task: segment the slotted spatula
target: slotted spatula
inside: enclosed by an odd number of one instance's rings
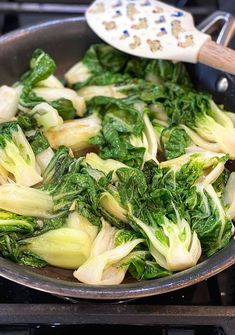
[[[160,1],[152,0],[97,0],[86,10],[86,20],[91,29],[102,39],[107,43],[118,49],[131,55],[155,59],[165,59],[175,61],[181,61],[193,63],[201,63],[235,75],[235,51],[226,47],[222,46],[211,40],[210,35],[201,32],[195,28],[193,19],[191,14],[175,7],[166,4]]]

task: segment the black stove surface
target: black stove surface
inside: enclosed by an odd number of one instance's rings
[[[211,278],[196,285],[169,293],[145,298],[120,301],[89,301],[56,296],[19,285],[0,277],[0,334],[18,335],[48,335],[73,334],[102,331],[103,335],[112,333],[112,335],[128,332],[137,334],[174,335],[200,335],[223,334],[230,335],[235,334],[235,266],[234,266]],[[56,18],[81,15],[90,1],[69,0],[65,1],[58,0],[42,1],[15,1],[0,1],[0,35],[17,28]],[[214,11],[220,9],[235,14],[235,0],[180,0],[167,2],[183,7],[184,6],[194,13],[195,23],[199,22]]]

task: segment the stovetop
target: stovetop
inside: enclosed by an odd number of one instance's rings
[[[89,331],[102,332],[103,335],[112,333],[114,335],[126,331],[132,332],[136,335],[145,333],[158,335],[208,335],[223,334],[230,335],[235,334],[235,266],[207,280],[189,287],[169,293],[145,298],[120,301],[90,301],[56,296],[19,285],[0,277],[0,334],[28,335],[38,335],[83,334]],[[12,0],[10,1],[0,1],[0,35],[17,28],[44,21],[64,17],[82,15],[90,1],[67,0],[69,1],[54,0],[46,1]],[[235,0],[180,0],[166,2],[180,6],[184,6],[194,14],[195,22],[199,22],[214,11],[220,9],[235,14]]]

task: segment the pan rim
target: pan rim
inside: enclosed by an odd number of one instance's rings
[[[36,31],[39,29],[40,29],[46,28],[50,26],[58,25],[66,23],[74,23],[81,22],[86,23],[85,17],[81,16],[83,17],[73,18],[56,19],[48,21],[32,25],[29,25],[23,28],[21,28],[15,29],[10,32],[6,33],[1,36],[0,37],[0,42],[2,43],[4,41],[16,36],[17,37],[26,33]]]
[[[198,264],[192,268],[162,278],[146,280],[142,280],[130,283],[126,283],[118,285],[98,285],[89,285],[73,281],[67,281],[60,279],[43,276],[42,274],[35,273],[32,268],[14,263],[0,256],[0,275],[6,279],[30,288],[55,295],[81,299],[98,300],[112,300],[123,299],[140,298],[167,293],[196,284],[213,276],[223,271],[235,263],[235,242],[233,238],[226,247],[207,259]],[[218,261],[218,256],[220,256],[221,261]]]
[[[173,291],[193,285],[221,272],[235,263],[235,242],[232,238],[230,243],[223,249],[190,269],[182,271],[167,277],[156,279],[138,281],[119,285],[101,286],[88,285],[77,282],[71,282],[56,278],[47,277],[34,272],[30,267],[22,266],[0,256],[0,276],[12,281],[30,288],[60,296],[96,300],[109,300],[139,298],[161,294]],[[14,38],[23,38],[24,35],[55,26],[59,26],[62,24],[75,24],[79,23],[87,25],[84,17],[74,18],[58,19],[29,26],[22,29],[17,29],[0,37],[0,45]]]

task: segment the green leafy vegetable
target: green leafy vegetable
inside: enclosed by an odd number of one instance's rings
[[[167,109],[168,117],[171,123],[179,125],[183,124],[196,131],[197,134],[210,144],[210,142],[218,145],[220,151],[229,154],[231,159],[235,159],[235,144],[234,140],[235,136],[235,130],[231,120],[206,94],[185,90],[182,89],[181,95],[173,97],[171,101],[166,101],[165,105]]]
[[[42,259],[47,263],[54,266],[70,269],[74,269],[81,265],[89,256],[91,245],[91,241],[89,235],[81,230],[76,229],[72,228],[62,227],[62,228],[51,230],[38,236],[25,239],[21,241],[21,245],[20,250],[30,252]]]
[[[69,121],[65,122],[60,126],[55,129],[45,132],[45,135],[49,143],[52,148],[57,148],[63,145],[74,150],[74,152],[85,150],[91,146],[90,143],[91,138],[95,136],[100,132],[101,128],[101,121],[99,117],[95,114],[94,114],[87,117],[79,119]]]
[[[188,223],[186,220],[181,218],[177,214],[177,225],[163,216],[159,216],[159,220],[153,225],[149,226],[139,219],[134,217],[133,220],[135,223],[143,232],[147,236],[149,243],[149,250],[152,255],[160,266],[170,271],[177,271],[186,269],[195,265],[200,257],[201,255],[201,247],[200,242],[195,231],[192,232]]]
[[[115,228],[110,226],[107,222],[103,220],[101,230],[97,236],[92,246],[91,255],[74,273],[74,275],[78,280],[88,284],[93,284],[97,285],[104,284],[109,285],[118,284],[122,282],[128,269],[128,263],[126,257],[131,257],[131,253],[134,248],[144,240],[144,239],[132,238],[130,233],[128,241],[122,240],[122,243],[117,246],[115,242],[117,237],[120,244],[120,232],[122,235],[124,231],[120,231]],[[94,272],[94,268],[97,270]]]
[[[41,49],[37,49],[33,52],[32,57],[30,63],[30,70],[23,75],[20,80],[24,87],[27,87],[26,91],[27,91],[33,87],[38,83],[43,80],[47,79],[49,76],[53,74],[56,68],[56,64],[55,63],[49,55],[42,50]]]
[[[42,176],[43,178],[43,184],[46,185],[52,183],[58,183],[61,179],[64,174],[68,172],[69,167],[73,161],[69,154],[69,151],[67,147],[63,146],[61,146],[56,150],[54,155],[49,163]]]
[[[52,107],[53,107],[57,110],[59,114],[63,119],[64,120],[69,120],[74,118],[76,114],[76,110],[71,102],[72,101],[64,98],[59,98],[61,99],[56,100],[51,103]]]
[[[33,151],[24,134],[22,130],[16,122],[7,122],[0,125],[0,165],[14,176],[16,183],[21,185],[30,186],[34,185],[40,182],[42,179],[36,168],[35,157]]]
[[[34,231],[37,226],[36,220],[33,218],[26,216],[21,216],[10,212],[0,211],[0,235],[3,233],[9,233],[13,232],[18,233],[24,233],[29,234],[34,232]]]
[[[49,147],[49,145],[48,141],[41,131],[40,130],[36,130],[36,133],[33,135],[28,137],[28,140],[31,147],[35,155],[37,155],[41,153]]]
[[[7,211],[22,215],[44,218],[52,218],[54,215],[54,205],[52,197],[48,193],[41,190],[16,184],[11,184],[7,183],[0,186],[0,208]],[[14,195],[14,197],[11,196]]]
[[[223,205],[219,199],[212,185],[204,185],[200,183],[192,187],[189,191],[188,196],[185,200],[189,210],[190,210],[191,222],[192,227],[197,233],[202,245],[203,251],[209,256],[213,254],[222,248],[227,245],[231,237],[232,231],[232,223],[230,219],[227,215],[225,209]]]
[[[231,160],[235,158],[235,118],[221,106],[217,106],[210,96],[194,89],[184,64],[133,57],[102,43],[90,46],[82,59],[67,71],[62,82],[55,75],[56,65],[52,58],[42,50],[38,49],[33,53],[28,71],[11,87],[5,85],[0,87],[0,250],[2,256],[20,264],[36,267],[49,265],[74,270],[73,276],[81,282],[90,285],[115,285],[123,282],[127,274],[138,280],[158,278],[195,266],[203,256],[210,256],[226,246],[234,233],[233,221],[235,217],[235,174],[230,172]]]
[[[164,149],[164,154],[167,160],[173,159],[178,157],[186,153],[186,149],[189,145],[191,143],[191,139],[190,138],[187,134],[184,129],[182,129],[174,127],[169,127],[171,128],[166,128],[162,131],[161,136],[161,142]]]
[[[35,119],[30,115],[26,113],[22,112],[19,112],[17,115],[17,122],[20,127],[25,131],[29,131],[32,130],[37,127],[37,123]]]

